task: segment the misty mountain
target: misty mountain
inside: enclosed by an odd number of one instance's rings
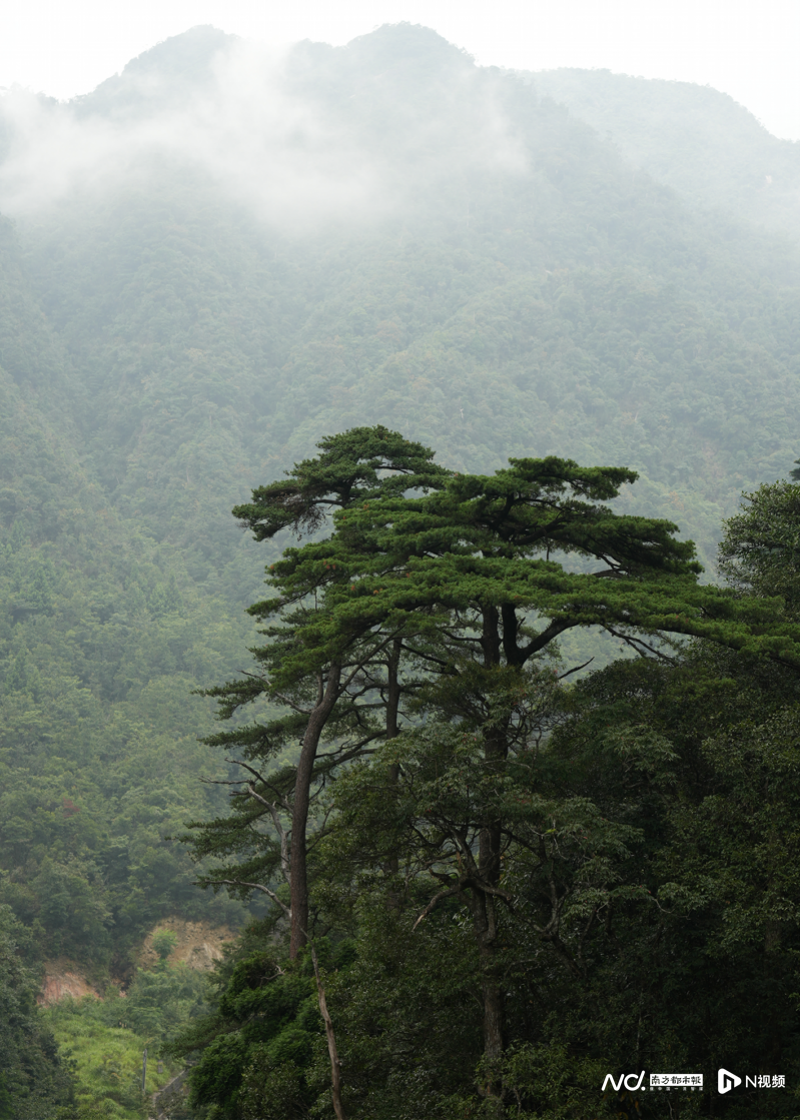
[[[226,511],[255,482],[284,468],[325,432],[377,419],[430,442],[457,467],[496,468],[508,454],[566,453],[578,459],[628,463],[643,472],[649,512],[678,513],[710,558],[721,515],[733,510],[740,489],[781,473],[794,457],[797,256],[724,215],[711,222],[655,178],[632,170],[614,146],[518,76],[482,69],[430,30],[404,26],[382,29],[341,49],[305,43],[277,59],[204,27],[157,46],[86,97],[68,106],[4,106],[16,139],[0,173],[0,199],[15,217],[29,282],[74,367],[75,419],[85,434],[80,454],[117,508],[184,548],[200,516],[202,548],[219,567],[235,536]]]
[[[204,27],[155,46],[85,97],[63,104],[13,91],[2,100],[0,327],[2,586],[0,676],[4,723],[1,900],[38,931],[44,951],[122,960],[148,921],[211,904],[191,886],[196,870],[163,841],[189,817],[212,814],[222,794],[194,778],[215,763],[195,739],[213,726],[208,702],[190,693],[240,671],[253,630],[242,609],[259,594],[262,567],[275,553],[242,535],[228,511],[312,450],[319,437],[354,426],[381,423],[437,449],[439,461],[457,470],[492,472],[510,457],[555,455],[636,468],[642,478],[619,499],[622,508],[676,520],[711,564],[722,518],[734,511],[741,491],[786,474],[796,457],[800,421],[800,257],[791,236],[766,233],[756,199],[768,172],[779,191],[792,154],[714,91],[662,85],[600,75],[518,75],[481,67],[429,29],[384,27],[340,49],[306,42],[278,55]],[[752,175],[731,183],[715,161],[717,151]],[[72,920],[51,900],[85,897]],[[80,814],[62,812],[65,796],[81,806]]]
[[[749,111],[718,90],[683,82],[645,79],[598,70],[565,69],[527,74],[541,95],[569,107],[574,116],[590,124],[599,135],[610,139],[628,162],[676,190],[695,206],[722,210],[774,230],[791,230],[795,239],[800,231],[800,144],[773,137]]]

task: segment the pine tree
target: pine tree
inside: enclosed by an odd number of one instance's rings
[[[263,539],[290,525],[297,531],[319,529],[324,512],[333,510],[334,530],[328,538],[288,549],[269,577],[277,596],[250,608],[258,617],[276,619],[255,655],[258,673],[215,690],[226,716],[259,697],[282,703],[289,714],[217,736],[212,743],[242,747],[248,778],[240,782],[231,817],[200,828],[199,851],[252,852],[251,859],[210,879],[246,890],[256,886],[275,897],[292,921],[291,953],[295,956],[309,933],[307,825],[311,800],[334,767],[374,748],[374,743],[411,729],[418,718],[471,732],[488,796],[470,798],[470,819],[438,825],[438,835],[458,864],[442,870],[441,887],[428,902],[424,914],[455,893],[467,895],[483,969],[484,1047],[489,1074],[502,1057],[504,1032],[502,992],[495,965],[499,908],[513,901],[502,883],[502,858],[512,824],[502,790],[524,740],[524,712],[538,709],[558,637],[572,628],[600,627],[644,656],[670,660],[681,637],[696,636],[800,669],[800,629],[775,611],[775,604],[702,585],[693,543],[676,539],[677,526],[665,521],[617,514],[607,505],[637,474],[622,467],[583,467],[562,458],[518,459],[492,476],[457,476],[432,466],[430,452],[382,429],[360,429],[325,441],[320,459],[297,466],[292,481],[257,491],[253,505],[236,510]],[[551,915],[540,931],[567,969],[580,969],[559,936],[559,898],[556,890]],[[297,732],[303,733],[299,762],[273,775],[255,766],[276,755]],[[277,851],[290,884],[289,907],[265,881],[278,865]],[[262,842],[251,825],[269,812],[279,836],[279,847]],[[279,823],[282,808],[292,817],[290,829]],[[331,749],[319,755],[323,734]],[[490,1074],[487,1093],[496,1094]]]

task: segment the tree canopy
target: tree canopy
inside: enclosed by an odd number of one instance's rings
[[[251,703],[288,708],[270,721],[239,722],[208,742],[237,751],[230,815],[195,825],[195,851],[231,860],[204,882],[268,894],[291,929],[290,957],[302,961],[302,946],[335,930],[364,930],[360,953],[387,952],[373,922],[393,927],[412,953],[416,932],[459,914],[463,972],[456,964],[452,982],[474,992],[482,1011],[469,1045],[487,1115],[502,1115],[543,1052],[519,1049],[525,1030],[518,1005],[536,974],[552,994],[599,984],[613,956],[623,968],[644,929],[668,906],[674,920],[698,897],[690,850],[714,810],[707,798],[684,810],[674,800],[676,773],[684,763],[678,722],[646,712],[666,680],[689,697],[692,657],[727,659],[727,673],[742,676],[755,661],[771,663],[793,691],[800,666],[800,628],[769,600],[701,584],[695,551],[671,523],[617,512],[609,505],[637,476],[627,468],[583,468],[568,459],[515,460],[491,477],[433,470],[431,453],[384,429],[358,429],[322,441],[320,457],[298,464],[288,481],[257,490],[252,504],[235,509],[263,540],[283,528],[315,532],[332,510],[327,534],[289,547],[267,571],[269,596],[249,609],[264,622],[265,643],[253,649],[258,670],[214,690],[228,719]],[[578,666],[563,666],[556,641],[567,629],[600,627],[640,656],[587,679],[609,682],[606,692],[565,683]],[[344,1079],[344,1100],[371,1116],[373,1072]],[[249,1091],[248,1057],[226,1091],[231,1116]],[[213,1045],[204,1054],[196,1101],[212,1101]],[[302,1098],[320,1077],[320,1065],[291,1082]],[[710,739],[703,741],[703,764],[723,774]],[[699,669],[713,696],[725,683]],[[776,905],[758,895],[758,923]],[[735,717],[713,731],[737,735]],[[428,1091],[445,1092],[439,1067]],[[567,1034],[538,1034],[568,1048]],[[300,735],[300,756],[285,750]],[[716,838],[727,852],[720,820]]]

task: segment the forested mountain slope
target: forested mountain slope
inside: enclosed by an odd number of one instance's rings
[[[145,923],[182,903],[192,908],[192,869],[188,860],[163,850],[163,836],[171,823],[180,827],[188,806],[210,808],[215,799],[186,774],[201,764],[195,737],[208,723],[207,705],[188,694],[231,660],[249,629],[235,617],[221,624],[212,607],[197,594],[178,557],[161,554],[155,541],[116,511],[83,457],[82,433],[75,418],[83,415],[85,395],[60,340],[49,328],[24,279],[17,240],[5,222],[0,275],[3,341],[0,375],[0,475],[3,533],[0,545],[0,644],[2,728],[0,735],[0,895],[37,934],[41,949],[52,956],[66,952],[100,968],[109,966],[115,948],[123,953]]]
[[[589,461],[627,462],[645,474],[648,512],[676,514],[710,560],[721,514],[733,511],[740,489],[781,474],[793,460],[798,407],[796,384],[798,259],[793,251],[721,218],[711,223],[646,175],[634,174],[610,145],[516,77],[481,70],[430,31],[401,26],[381,30],[342,49],[302,44],[279,66],[235,54],[242,46],[204,28],[160,45],[74,107],[43,107],[40,133],[61,135],[66,115],[85,161],[65,170],[64,193],[30,208],[14,192],[36,153],[16,116],[3,193],[15,210],[29,278],[76,371],[71,383],[82,459],[121,515],[179,549],[195,580],[203,581],[232,561],[238,542],[226,510],[256,481],[279,473],[325,432],[379,420],[435,445],[452,463],[494,468],[508,455],[556,451]],[[219,123],[247,110],[253,134],[222,143]],[[182,149],[174,130],[189,104],[209,105],[191,118],[196,138]],[[91,147],[105,138],[121,166],[117,177]],[[311,185],[296,205],[282,190],[304,175]],[[296,135],[279,132],[270,98],[292,119]],[[231,90],[230,59],[246,76]]]
[[[633,511],[674,519],[711,562],[722,517],[734,511],[740,492],[787,473],[797,455],[800,426],[800,255],[790,238],[763,233],[749,218],[793,229],[794,149],[769,138],[711,91],[670,90],[600,75],[518,76],[481,68],[430,30],[386,27],[343,48],[304,43],[277,59],[205,27],[158,45],[89,95],[67,105],[15,93],[2,100],[0,330],[2,581],[0,687],[3,709],[0,897],[37,933],[45,952],[81,954],[103,969],[165,912],[193,914],[213,903],[190,886],[195,870],[162,839],[191,817],[211,814],[220,792],[195,780],[217,764],[195,740],[211,727],[208,702],[189,694],[242,668],[253,629],[241,610],[259,594],[260,572],[275,550],[253,545],[228,513],[256,484],[277,478],[324,434],[378,422],[437,448],[441,460],[455,470],[493,471],[511,456],[559,456],[636,468],[643,478],[619,500]],[[754,170],[730,180],[703,138],[712,109],[714,133],[734,164]],[[772,176],[781,206],[760,207],[765,173]],[[674,166],[673,155],[685,138],[694,155]]]
[[[617,146],[625,159],[660,182],[672,186],[695,205],[721,209],[773,230],[790,230],[796,240],[800,231],[800,143],[774,138],[748,110],[718,90],[677,81],[651,80],[598,70],[563,69],[526,74],[541,94],[569,107],[574,116],[586,122]]]

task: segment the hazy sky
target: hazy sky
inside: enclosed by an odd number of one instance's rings
[[[306,37],[339,45],[382,24],[403,21],[425,24],[474,55],[480,64],[519,68],[598,67],[634,75],[682,80],[712,85],[748,107],[777,137],[800,139],[800,0],[471,0],[277,0],[140,0],[112,3],[106,0],[5,0],[0,43],[0,88],[16,83],[64,99],[90,90],[147,48],[196,24],[209,23],[228,32],[279,45]]]

